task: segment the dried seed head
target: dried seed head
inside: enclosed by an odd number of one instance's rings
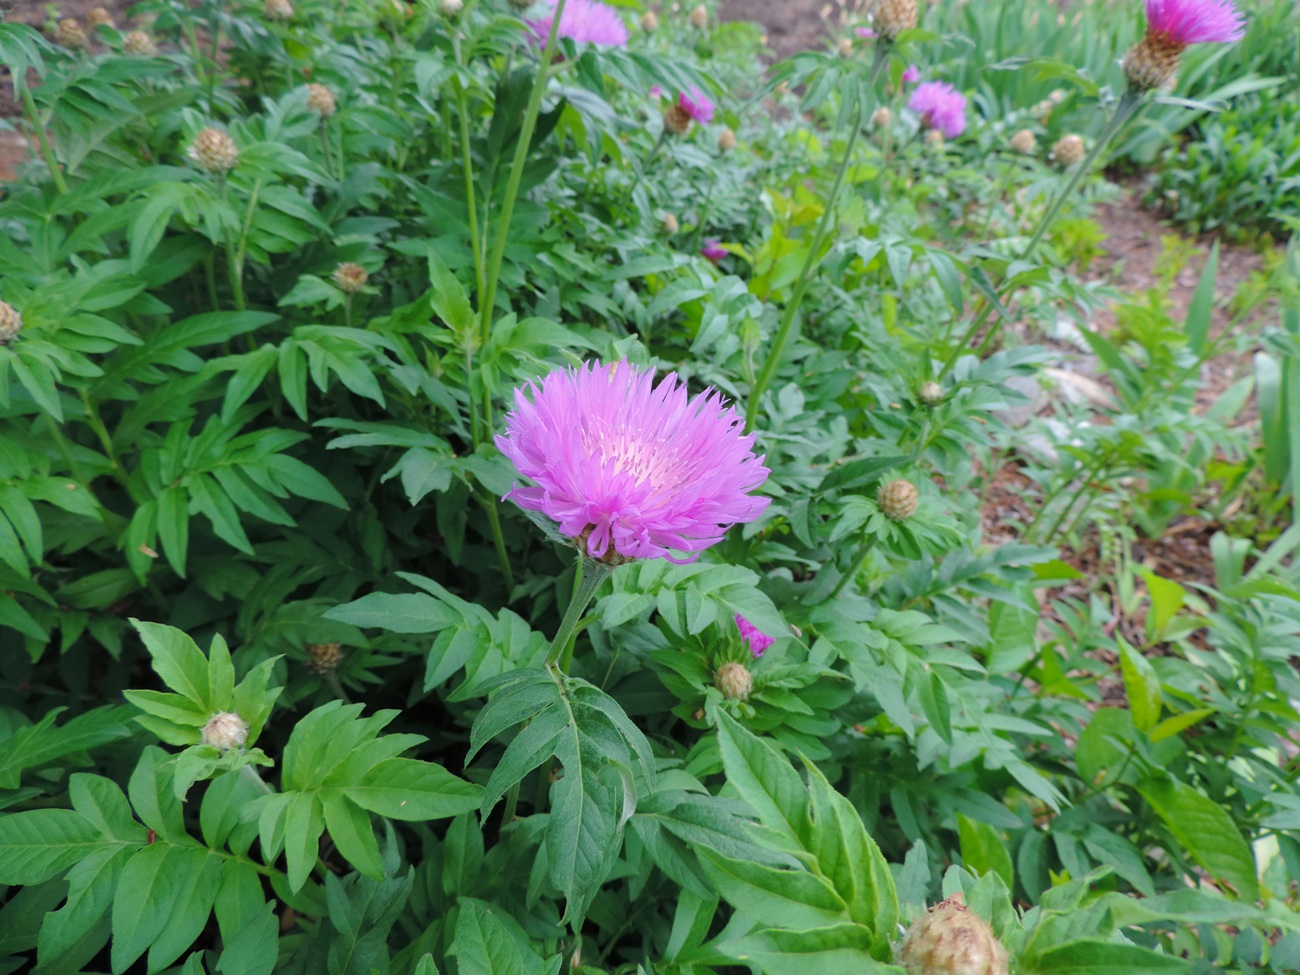
[[[224,131],[209,127],[200,131],[188,150],[188,156],[206,172],[214,174],[224,174],[233,169],[238,163],[239,151],[233,139]]]
[[[59,21],[57,25],[56,36],[57,42],[68,49],[81,50],[87,48],[88,38],[81,24],[75,18],[66,18]]]
[[[1064,136],[1055,143],[1052,150],[1053,158],[1061,165],[1068,168],[1083,160],[1085,153],[1085,146],[1082,138],[1074,133]]]
[[[643,29],[648,32],[656,31],[659,27],[659,18],[654,10],[644,12],[640,22]]]
[[[941,147],[946,143],[942,132],[938,129],[931,129],[926,132],[924,139],[925,144],[932,148],[937,148]]]
[[[718,136],[717,145],[720,152],[728,152],[732,150],[736,147],[737,142],[735,134],[730,128],[724,128]]]
[[[202,729],[202,743],[216,747],[224,751],[243,747],[247,740],[248,732],[248,725],[238,714],[222,711],[212,716]]]
[[[671,213],[667,213],[663,215],[660,223],[660,227],[663,233],[669,236],[675,235],[679,229],[679,224],[675,215]]]
[[[934,381],[927,381],[922,383],[918,390],[918,398],[922,404],[928,407],[934,406],[941,402],[945,396],[941,385]]]
[[[443,16],[452,17],[460,13],[463,8],[463,0],[440,0],[439,9]]]
[[[911,482],[903,479],[896,479],[883,484],[877,493],[877,505],[888,518],[899,521],[906,520],[916,513],[919,503],[919,492]]]
[[[918,24],[918,10],[916,0],[878,0],[874,14],[873,23],[879,35],[892,42],[903,31],[916,28]]]
[[[1008,975],[1008,954],[987,923],[964,905],[962,895],[958,893],[934,906],[908,930],[901,947],[899,959],[910,975]]]
[[[115,28],[115,22],[111,13],[103,7],[95,7],[88,13],[87,18],[88,22],[92,28],[99,26],[106,26],[111,28]]]
[[[674,102],[664,113],[663,120],[665,128],[674,135],[683,135],[691,128],[692,118],[689,112],[680,103]]]
[[[336,642],[318,644],[310,644],[305,647],[310,658],[309,667],[317,673],[322,674],[331,673],[337,669],[344,657],[340,643]]]
[[[714,683],[715,687],[720,690],[726,699],[743,701],[747,700],[752,690],[752,677],[749,671],[743,664],[735,662],[726,662],[715,672]]]
[[[327,118],[335,114],[337,105],[335,95],[327,86],[317,83],[309,83],[307,87],[308,94],[307,103],[310,108],[318,112],[322,117]]]
[[[350,295],[359,292],[366,284],[368,280],[368,274],[365,269],[356,263],[344,262],[337,266],[332,275],[332,280],[339,289]]]
[[[871,118],[871,124],[877,128],[888,128],[892,120],[892,114],[889,108],[885,107],[879,107],[873,114]]]
[[[156,44],[148,33],[142,30],[132,30],[124,36],[123,48],[126,53],[131,55],[152,57],[158,54]]]
[[[21,313],[6,302],[0,300],[0,345],[5,346],[11,345],[16,339],[23,326]]]
[[[703,4],[699,4],[691,10],[688,19],[690,24],[694,27],[699,29],[703,29],[707,28],[709,20],[708,10]]]
[[[294,15],[294,9],[289,0],[265,0],[263,10],[264,14],[268,19],[281,20],[290,20]]]
[[[1033,154],[1036,150],[1037,142],[1035,134],[1029,129],[1022,129],[1015,133],[1010,140],[1010,145],[1016,152],[1027,155]]]
[[[1186,45],[1162,31],[1149,31],[1130,48],[1123,61],[1122,67],[1129,86],[1138,92],[1156,89],[1173,89],[1180,57]]]

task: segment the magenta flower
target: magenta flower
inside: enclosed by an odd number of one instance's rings
[[[907,84],[913,84],[920,80],[921,74],[918,68],[914,63],[902,72],[901,79],[902,83]]]
[[[662,98],[663,90],[661,86],[657,84],[651,86],[649,93],[650,97],[657,100]]]
[[[863,26],[855,29],[855,32],[858,37],[866,39],[874,39],[879,36],[872,28]]]
[[[1216,42],[1224,43],[1239,40],[1244,34],[1244,17],[1235,7],[1232,0],[1146,0],[1148,32],[1164,34],[1172,41],[1183,46],[1197,43]]]
[[[689,96],[685,91],[679,95],[678,104],[692,120],[699,124],[707,124],[712,121],[714,114],[714,104],[697,87],[691,86]]]
[[[496,445],[535,486],[514,488],[505,496],[558,522],[560,532],[578,542],[587,555],[609,562],[660,557],[683,565],[717,542],[732,524],[753,521],[769,505],[769,499],[748,494],[762,485],[770,472],[753,452],[754,434],[743,435],[743,420],[711,389],[689,399],[685,385],[672,372],[655,384],[653,370],[641,371],[624,360],[610,365],[589,362],[579,369],[556,369],[541,381],[515,391],[515,408],[506,418],[506,434],[496,437]],[[694,553],[679,561],[673,552]]]
[[[962,133],[966,126],[965,110],[966,98],[946,82],[927,82],[918,85],[908,102],[908,108],[920,115],[924,126],[940,131],[945,138],[954,138]]]
[[[590,43],[603,46],[624,47],[628,40],[628,31],[622,20],[614,9],[596,0],[567,0],[558,26],[557,37],[570,39],[577,43]],[[548,16],[527,22],[537,40],[544,45],[549,35],[554,17],[555,2],[551,2]]]
[[[736,614],[734,619],[741,636],[742,645],[747,645],[755,658],[761,657],[767,648],[775,642],[775,638],[767,635],[760,631],[742,615]]]
[[[712,263],[716,264],[730,253],[721,244],[717,238],[709,238],[704,241],[699,253]]]

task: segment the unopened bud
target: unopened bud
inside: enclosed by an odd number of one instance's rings
[[[925,144],[932,148],[937,148],[941,147],[946,143],[942,132],[938,129],[931,129],[926,132],[924,139]]]
[[[916,0],[878,0],[873,21],[875,27],[880,36],[891,41],[904,31],[916,28],[918,23],[918,10]]]
[[[344,262],[337,266],[332,275],[333,282],[340,290],[350,295],[359,292],[366,284],[368,280],[368,274],[365,269],[356,263]]]
[[[335,95],[327,86],[317,83],[312,83],[307,85],[308,96],[307,101],[308,106],[319,113],[322,117],[327,118],[335,114],[337,106]]]
[[[737,142],[735,134],[730,128],[724,128],[718,136],[717,145],[720,152],[728,152],[732,150],[736,147]]]
[[[188,151],[188,156],[207,172],[214,174],[225,174],[238,165],[239,151],[233,139],[224,131],[214,128],[205,128],[198,133]]]
[[[891,519],[898,521],[906,520],[914,515],[919,505],[919,493],[915,485],[905,479],[897,479],[888,482],[881,486],[877,495],[877,504],[881,512]]]
[[[463,0],[440,0],[439,9],[443,16],[452,17],[460,13],[463,7]]]
[[[110,28],[115,28],[115,22],[111,13],[103,7],[95,7],[89,11],[87,18],[88,22],[92,28],[99,26],[106,26]]]
[[[966,907],[960,892],[934,906],[908,930],[902,945],[899,959],[910,975],[1008,975],[1008,955],[987,922]]]
[[[1033,154],[1036,150],[1037,142],[1035,134],[1029,129],[1022,129],[1015,133],[1010,140],[1010,145],[1016,152],[1027,155]]]
[[[659,19],[657,13],[652,10],[644,13],[640,22],[643,29],[648,32],[652,32],[658,30],[659,26]]]
[[[343,654],[340,643],[336,642],[319,644],[308,644],[306,648],[309,658],[310,656],[309,667],[315,672],[321,674],[331,673],[336,670],[343,660]]]
[[[679,224],[675,215],[671,213],[667,213],[663,215],[660,223],[660,227],[663,233],[669,236],[675,235],[679,229]]]
[[[294,9],[289,0],[265,0],[263,10],[265,16],[270,19],[279,20],[290,20],[294,15]]]
[[[88,42],[87,35],[79,22],[72,18],[64,18],[57,23],[56,38],[59,44],[70,49],[79,50],[86,49]]]
[[[133,30],[124,35],[123,48],[126,53],[131,55],[151,57],[157,55],[157,47],[151,36],[143,30]]]
[[[0,345],[5,346],[11,345],[17,338],[22,328],[23,323],[21,313],[6,302],[0,300]]]
[[[1053,158],[1061,165],[1068,168],[1083,160],[1085,153],[1085,146],[1082,138],[1074,133],[1064,136],[1055,143],[1052,150]]]
[[[708,11],[704,5],[700,4],[693,8],[690,13],[688,19],[690,24],[694,27],[701,29],[707,28],[709,20]]]
[[[918,398],[923,405],[928,406],[934,406],[941,402],[945,396],[941,385],[934,381],[926,381],[919,386],[918,394]]]
[[[880,107],[872,115],[871,120],[873,127],[884,129],[890,126],[892,119],[892,114],[889,108],[885,107]]]
[[[848,37],[840,40],[837,46],[837,52],[840,57],[844,58],[848,58],[852,56],[854,51],[854,47],[852,41]]]
[[[238,714],[222,711],[212,716],[202,729],[202,743],[226,751],[243,747],[247,741],[248,725]]]
[[[717,689],[722,692],[724,698],[731,700],[746,701],[752,690],[752,677],[749,671],[743,664],[734,662],[726,662],[715,673],[714,684]]]

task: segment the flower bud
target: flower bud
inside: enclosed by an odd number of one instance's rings
[[[689,130],[692,123],[692,117],[685,107],[678,102],[674,102],[664,113],[663,122],[666,129],[674,135],[683,135]]]
[[[848,58],[852,57],[854,50],[852,40],[845,38],[840,40],[837,46],[837,53],[842,58]]]
[[[125,35],[123,46],[125,53],[136,56],[152,57],[158,54],[156,44],[148,33],[142,30],[132,30]]]
[[[903,479],[896,479],[883,484],[877,493],[877,504],[882,513],[892,520],[901,521],[912,517],[917,510],[919,503],[919,492],[911,482]]]
[[[1008,954],[985,921],[966,907],[959,892],[934,906],[908,930],[900,950],[899,959],[910,975],[1008,975]]]
[[[873,114],[871,118],[871,124],[876,128],[884,129],[890,126],[892,119],[892,114],[889,108],[885,107],[879,107]]]
[[[0,300],[0,345],[5,346],[11,345],[17,338],[23,324],[21,313],[6,302]]]
[[[878,0],[873,23],[879,35],[892,42],[903,31],[916,28],[918,24],[918,10],[916,0]]]
[[[731,700],[746,701],[752,690],[752,677],[749,671],[743,664],[734,662],[726,662],[715,673],[714,684],[717,689],[722,692],[724,698]]]
[[[202,743],[226,751],[243,747],[247,740],[248,725],[238,714],[222,711],[212,716],[202,729]]]
[[[88,12],[87,20],[92,28],[99,26],[106,26],[110,28],[115,28],[115,22],[111,13],[103,7],[95,7]]]
[[[944,134],[938,129],[931,129],[926,132],[924,139],[925,144],[932,148],[941,148],[945,143]]]
[[[190,159],[194,161],[205,171],[212,174],[225,174],[238,164],[239,150],[232,138],[222,130],[210,127],[202,130],[197,134],[187,153]]]
[[[660,229],[666,235],[671,236],[677,234],[679,229],[679,224],[677,219],[673,213],[667,213],[663,215],[660,224]]]
[[[1156,89],[1172,89],[1175,83],[1180,56],[1186,46],[1163,32],[1149,30],[1146,35],[1131,47],[1122,62],[1123,71],[1130,86],[1138,92]]]
[[[79,22],[72,18],[65,18],[58,22],[56,32],[57,42],[63,46],[75,50],[81,50],[86,48],[88,43],[87,35]]]
[[[734,149],[737,143],[736,137],[733,131],[729,128],[724,128],[718,136],[717,145],[720,152],[728,152]]]
[[[279,20],[290,20],[294,15],[294,9],[289,0],[265,0],[263,10],[264,14],[268,19]]]
[[[306,648],[310,660],[308,665],[310,669],[319,674],[325,674],[334,672],[342,662],[344,656],[341,648],[341,644],[336,642],[319,644],[308,644]]]
[[[659,18],[655,11],[651,10],[645,12],[642,17],[640,22],[643,29],[648,32],[652,32],[658,30],[659,26]]]
[[[364,268],[354,262],[346,262],[338,264],[332,275],[333,282],[340,290],[350,295],[357,293],[365,286],[368,280],[368,274]]]
[[[463,7],[463,0],[440,0],[439,9],[443,16],[452,17],[460,13]]]
[[[927,381],[922,383],[918,390],[918,398],[922,404],[928,407],[934,406],[941,402],[945,396],[941,385],[934,381]]]
[[[1016,152],[1027,155],[1033,154],[1036,150],[1037,142],[1035,134],[1029,129],[1022,129],[1015,133],[1010,140],[1010,145]]]
[[[307,101],[308,107],[318,112],[323,118],[327,118],[335,114],[337,105],[335,95],[327,86],[317,83],[311,83],[307,85],[308,96]]]
[[[709,15],[706,7],[702,3],[693,8],[690,13],[688,19],[690,24],[694,27],[699,29],[703,29],[707,28],[709,20]]]
[[[1064,136],[1055,143],[1052,150],[1053,158],[1061,165],[1068,168],[1083,160],[1085,153],[1085,147],[1082,138],[1074,133]]]

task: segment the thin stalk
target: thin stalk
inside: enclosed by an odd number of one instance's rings
[[[482,296],[486,290],[486,284],[483,248],[479,229],[474,174],[470,145],[470,133],[468,117],[468,103],[463,86],[456,84],[457,92],[462,163],[468,214],[468,222],[473,254],[477,295]]]
[[[68,186],[59,167],[50,142],[29,87],[25,80],[14,76],[15,87],[20,88],[25,112],[36,136],[42,157],[59,192],[65,195],[68,191]]]
[[[1053,537],[1065,516],[1077,501],[1090,482],[1110,460],[1111,451],[1107,450],[1089,465],[1082,474],[1080,486],[1067,502],[1063,511],[1046,534],[1045,540]],[[1027,540],[1033,537],[1036,528],[1050,506],[1072,481],[1065,481],[1047,495],[1033,518],[1022,534],[1022,538]]]
[[[571,663],[573,652],[572,643],[583,615],[595,592],[610,574],[613,567],[603,562],[584,556],[577,563],[573,594],[546,658],[546,667],[565,673]]]
[[[334,174],[333,155],[330,142],[328,121],[322,117],[321,123],[320,134],[324,158],[326,172],[332,176]]]
[[[260,192],[262,181],[258,178],[250,196],[237,247],[231,242],[227,241],[227,254],[230,266],[229,271],[237,310],[244,311],[246,307],[246,301],[242,278],[247,245],[247,241]]]
[[[567,0],[557,0],[553,13],[548,37],[542,52],[537,74],[525,113],[497,223],[496,235],[486,270],[485,287],[480,296],[480,331],[483,345],[489,340],[496,294],[504,252],[509,239],[510,226],[523,172],[535,129],[556,46],[558,30]]]
[[[496,498],[484,492],[480,497],[489,521],[495,547],[508,593],[513,590],[514,582],[513,574],[508,551],[506,547],[497,504]]]
[[[829,599],[833,599],[839,595],[856,573],[874,547],[876,540],[875,536],[868,536],[863,542],[850,565],[830,593]]]
[[[129,478],[117,455],[110,436],[97,408],[86,390],[82,388],[80,395],[87,417],[87,421],[96,435],[112,467],[116,478],[122,486],[129,490]]]

